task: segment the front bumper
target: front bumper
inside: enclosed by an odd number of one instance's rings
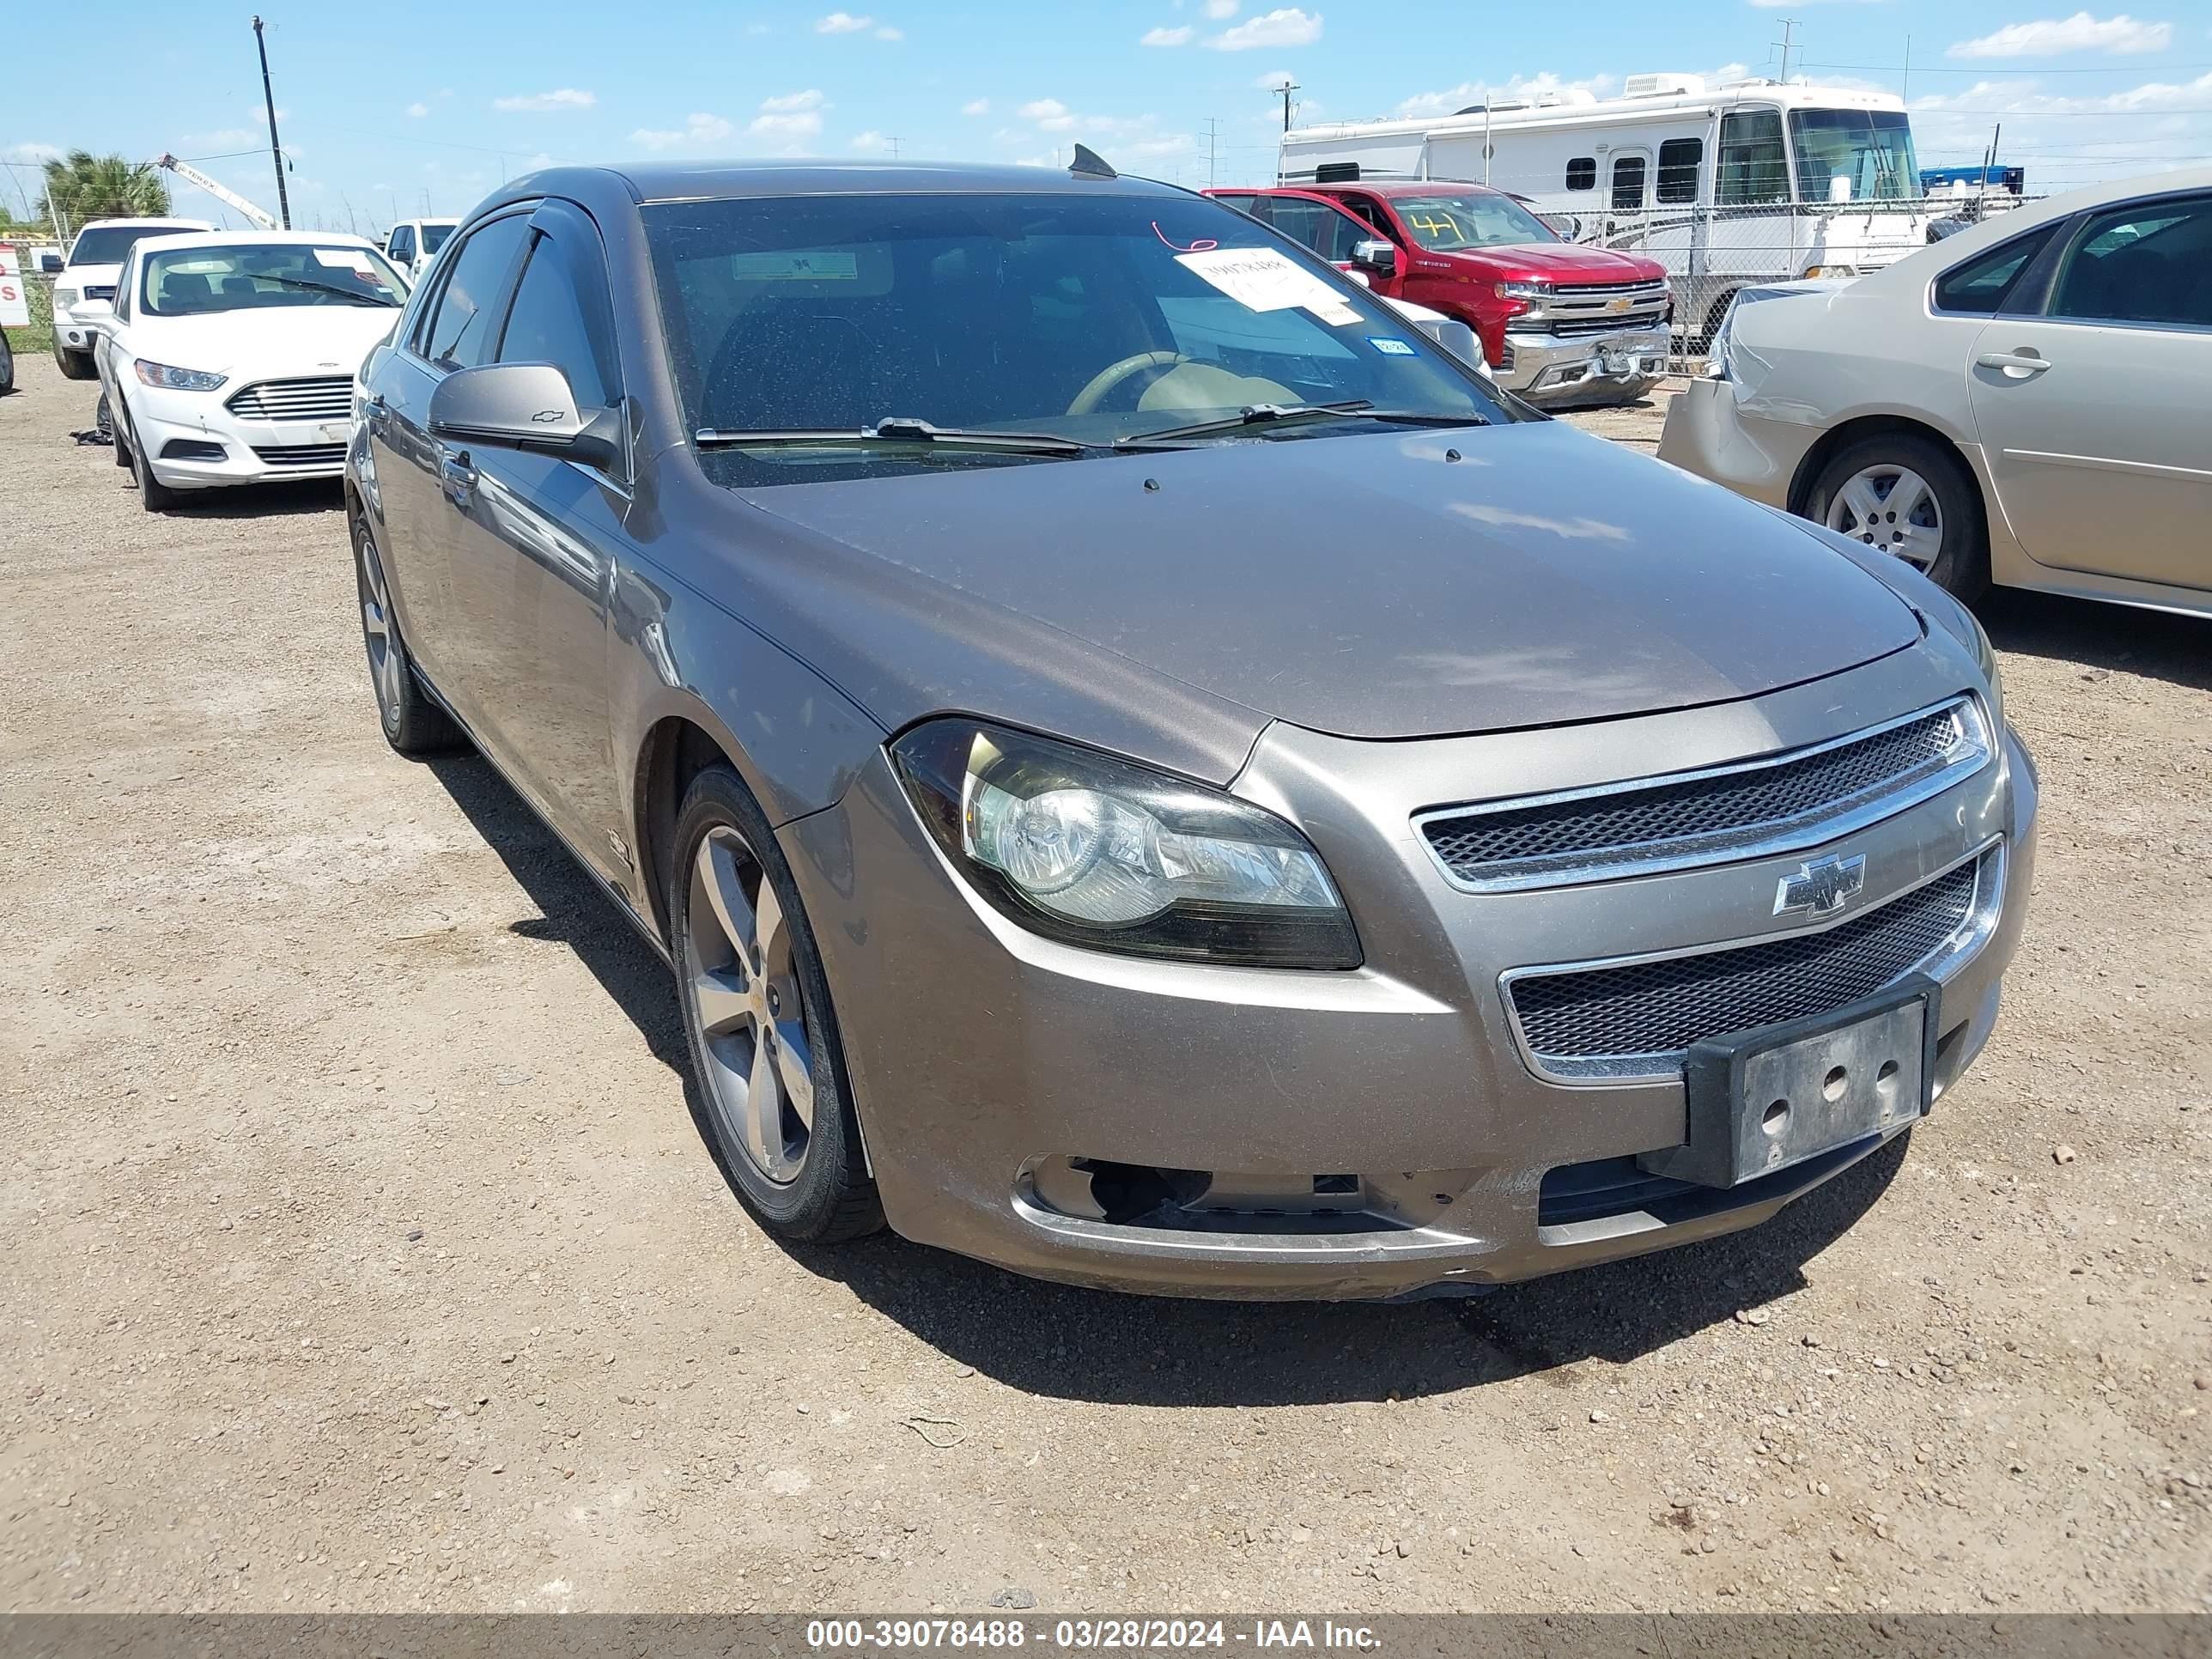
[[[71,307],[56,308],[53,318],[53,337],[58,347],[70,350],[88,353],[93,350],[112,317],[112,306],[103,301],[82,301]]]
[[[1474,895],[1453,888],[1411,827],[1415,811],[1501,779],[1515,795],[1587,782],[1705,765],[1833,735],[1839,707],[1873,719],[1957,693],[1933,652],[1916,652],[1750,702],[1559,732],[1369,744],[1275,726],[1264,737],[1237,791],[1306,827],[1352,902],[1368,961],[1354,973],[1308,974],[1147,962],[1073,949],[1026,933],[973,899],[921,828],[880,757],[835,808],[795,821],[781,832],[826,961],[866,1147],[890,1224],[905,1236],[1048,1279],[1141,1291],[1255,1298],[1376,1298],[1440,1285],[1499,1283],[1682,1243],[1753,1224],[1876,1149],[1875,1136],[1741,1188],[1651,1193],[1620,1176],[1636,1156],[1681,1145],[1687,1119],[1681,1082],[1560,1085],[1538,1079],[1518,1051],[1498,983],[1512,967],[1706,944],[1769,930],[1777,878],[1828,849],[1867,858],[1881,893],[1903,892],[1984,843],[2002,842],[2005,890],[1988,941],[1942,982],[1938,1085],[1948,1087],[1989,1037],[2033,877],[2037,793],[2032,769],[2014,742],[1969,780],[1879,824],[1788,855],[1582,886]],[[1358,1218],[1260,1201],[1226,1220],[1167,1224],[1106,1218],[1064,1200],[1070,1158],[1116,1170],[1212,1172],[1218,1186],[1325,1191],[1357,1179],[1373,1200]]]
[[[1545,404],[1623,399],[1640,394],[1663,374],[1671,345],[1669,331],[1663,321],[1649,325],[1625,327],[1619,331],[1563,337],[1542,330],[1506,330],[1510,366],[1497,369],[1498,382],[1532,403]]]
[[[173,489],[186,489],[341,477],[350,433],[350,422],[277,422],[241,419],[224,406],[222,400],[238,389],[228,384],[210,393],[191,393],[133,386],[129,392],[131,428],[159,483]]]

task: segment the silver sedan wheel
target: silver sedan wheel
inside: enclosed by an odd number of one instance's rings
[[[792,933],[760,861],[735,828],[717,825],[702,840],[693,860],[689,904],[686,985],[707,1057],[705,1082],[711,1108],[731,1142],[741,1146],[763,1175],[781,1186],[800,1175],[811,1142],[814,1105],[813,1069],[805,1003],[793,959]]]
[[[1844,482],[1828,504],[1826,526],[1901,559],[1925,573],[1934,567],[1942,555],[1944,530],[1940,506],[1934,490],[1918,473],[1900,465],[1883,464],[1866,467]]]
[[[365,529],[358,532],[362,539],[358,553],[361,573],[361,603],[365,643],[375,693],[388,722],[397,722],[401,715],[405,663],[392,623],[388,596],[376,557]]]

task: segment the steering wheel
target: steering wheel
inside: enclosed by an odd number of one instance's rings
[[[1133,355],[1107,367],[1094,377],[1080,390],[1065,411],[1071,416],[1093,413],[1109,393],[1130,377],[1150,369],[1170,368],[1191,361],[1178,351],[1154,350]]]

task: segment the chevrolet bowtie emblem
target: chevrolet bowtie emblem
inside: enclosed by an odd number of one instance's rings
[[[1863,891],[1865,881],[1866,857],[1861,855],[1844,860],[1831,855],[1802,864],[1797,873],[1779,880],[1772,914],[1781,915],[1802,912],[1821,916],[1839,911]]]

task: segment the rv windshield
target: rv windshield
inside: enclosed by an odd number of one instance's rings
[[[1921,194],[1918,169],[1907,116],[1900,111],[1807,109],[1792,112],[1790,116],[1800,201],[1814,204],[1832,200],[1832,179],[1848,179],[1851,201],[1904,199]]]

